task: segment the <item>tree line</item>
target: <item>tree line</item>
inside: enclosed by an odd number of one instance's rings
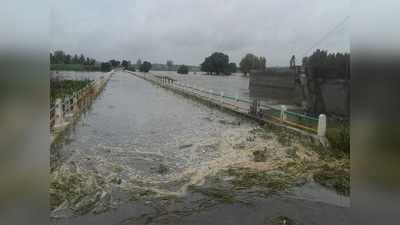
[[[206,73],[210,75],[221,75],[219,74],[229,75],[232,73],[236,73],[238,69],[237,65],[233,62],[229,62],[229,56],[223,53],[219,52],[215,52],[210,56],[205,58],[204,62],[201,65],[201,70]],[[258,57],[252,54],[248,54],[241,60],[239,69],[246,75],[248,73],[252,70],[266,70],[266,57]]]
[[[328,78],[339,78],[349,80],[350,78],[350,53],[329,53],[325,50],[317,49],[312,55],[308,57],[304,57],[302,62],[306,72],[310,77],[317,78],[327,79]]]
[[[96,60],[92,58],[86,57],[82,54],[81,53],[78,57],[78,54],[72,55],[64,53],[64,51],[60,50],[56,50],[58,51],[54,51],[54,53],[50,53],[50,64],[73,64],[90,65],[94,65],[96,64]]]

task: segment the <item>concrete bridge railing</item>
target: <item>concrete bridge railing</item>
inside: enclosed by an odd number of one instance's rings
[[[239,95],[231,96],[227,95],[223,92],[219,92],[212,90],[208,90],[177,81],[166,76],[155,76],[149,73],[146,74],[136,73],[128,71],[136,76],[154,83],[166,88],[192,96],[196,97],[224,108],[244,115],[253,117],[255,119],[265,121],[271,121],[279,123],[291,128],[307,132],[322,138],[326,137],[327,120],[326,116],[322,114],[317,118],[296,112],[288,110],[286,106],[276,106],[264,104],[257,100],[239,98]]]
[[[108,81],[111,77],[114,71],[112,71],[103,76],[99,79],[93,81],[79,91],[75,92],[71,95],[64,98],[65,99],[58,98],[55,100],[55,104],[50,109],[50,132],[53,139],[59,133],[67,127],[73,120],[75,116],[88,107],[96,96],[101,92]]]

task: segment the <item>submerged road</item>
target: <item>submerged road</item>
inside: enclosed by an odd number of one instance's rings
[[[247,225],[266,225],[271,218],[282,215],[287,216],[303,224],[328,224],[343,225],[348,224],[348,198],[341,197],[314,184],[308,185],[288,195],[263,198],[252,198],[246,203],[218,203],[200,210],[195,210],[199,205],[200,196],[185,192],[188,186],[201,184],[200,179],[230,163],[246,160],[247,155],[229,148],[231,143],[239,140],[243,134],[257,125],[175,94],[125,72],[119,71],[114,74],[103,92],[86,113],[82,115],[78,122],[67,131],[61,141],[53,146],[53,151],[58,153],[59,165],[77,165],[85,170],[94,171],[101,177],[115,176],[123,181],[110,188],[110,194],[115,203],[112,210],[97,214],[90,213],[76,217],[70,213],[62,213],[53,218],[55,224],[87,225],[92,224],[116,225],[139,224],[152,224]],[[179,198],[167,204],[161,201],[151,203],[147,200],[128,201],[128,195],[122,192],[133,186],[137,188],[151,188],[159,194],[173,194]]]

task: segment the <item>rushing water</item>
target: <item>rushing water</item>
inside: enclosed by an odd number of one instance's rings
[[[192,85],[195,85],[206,90],[212,90],[216,93],[223,93],[228,96],[234,97],[237,95],[241,98],[247,99],[251,99],[249,95],[249,78],[244,76],[240,73],[235,73],[229,76],[216,76],[204,75],[201,71],[195,74],[192,72],[186,75],[177,74],[175,71],[152,71],[150,72],[156,75],[166,75],[173,78],[178,80],[178,81]]]
[[[142,187],[150,187],[161,193],[173,193],[186,199],[186,188],[192,184],[199,184],[202,178],[217,169],[234,162],[244,160],[246,156],[227,147],[232,142],[240,141],[241,135],[257,125],[175,94],[125,72],[115,72],[105,89],[92,106],[64,136],[60,145],[54,146],[62,164],[75,163],[89,170],[96,170],[104,177],[108,177],[118,167],[118,175],[124,184],[129,182]],[[300,221],[310,224],[324,224],[324,221],[334,221],[334,224],[346,224],[348,199],[344,199],[332,192],[315,185],[306,186],[296,190],[286,197],[254,198],[250,204],[218,204],[202,212],[183,215],[184,209],[193,208],[195,196],[177,203],[167,215],[160,213],[160,209],[140,201],[133,204],[127,202],[117,206],[115,210],[98,215],[88,215],[57,220],[57,224],[216,224],[261,224],[268,218],[284,212]],[[233,94],[238,89],[244,97],[248,92],[245,86],[247,78],[233,76],[216,78],[213,83],[207,78],[193,78],[193,83],[224,88],[224,92]],[[160,173],[160,168],[166,168],[165,172]],[[192,79],[191,75],[184,79]]]

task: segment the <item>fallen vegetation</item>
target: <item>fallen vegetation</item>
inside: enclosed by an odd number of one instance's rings
[[[68,166],[64,165],[55,171],[50,176],[50,186],[49,190],[50,198],[50,209],[56,214],[63,211],[61,214],[71,212],[74,214],[82,215],[90,212],[99,213],[106,211],[111,207],[110,182],[108,182],[103,178],[95,173],[84,170],[73,164]]]

